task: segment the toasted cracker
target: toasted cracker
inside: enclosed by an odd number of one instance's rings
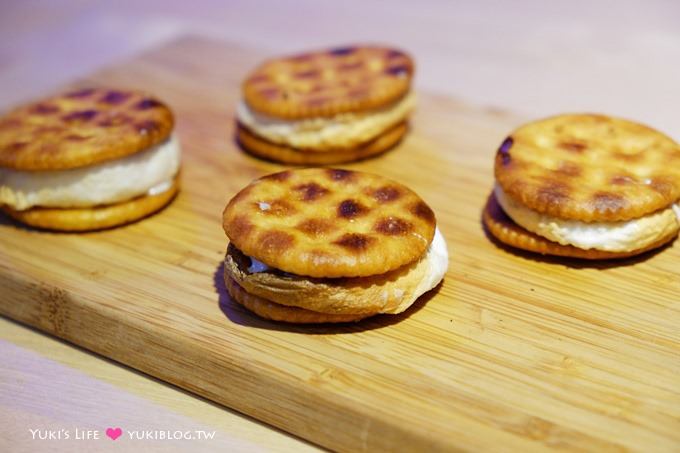
[[[267,300],[261,297],[250,294],[243,289],[239,284],[228,275],[225,268],[224,278],[226,287],[232,299],[257,315],[266,319],[283,322],[304,324],[321,323],[337,323],[358,321],[372,315],[373,314],[333,314],[319,313],[301,308],[281,305]]]
[[[496,180],[509,196],[532,210],[560,218],[587,222],[604,221],[621,221],[638,218],[669,206],[680,198],[680,146],[667,136],[648,127],[629,121],[595,114],[572,114],[553,117],[524,125],[512,133],[499,148],[495,161]]]
[[[673,240],[678,234],[677,230],[644,248],[628,252],[611,252],[592,249],[582,249],[569,245],[562,245],[528,231],[515,223],[502,209],[492,193],[489,197],[483,213],[483,221],[489,232],[502,243],[520,249],[545,255],[551,255],[591,260],[618,259],[631,257],[659,247]]]
[[[243,148],[252,154],[269,160],[298,165],[325,165],[350,162],[374,156],[389,150],[401,140],[408,130],[408,126],[405,121],[391,128],[372,140],[357,147],[348,149],[330,149],[322,151],[301,150],[270,142],[258,136],[240,124],[238,125],[237,136],[239,142]]]
[[[20,170],[60,170],[86,166],[109,160],[121,158],[142,151],[167,139],[172,131],[174,122],[172,113],[167,106],[155,98],[137,91],[99,88],[87,88],[59,95],[19,107],[0,119],[0,166]]]
[[[405,186],[377,175],[347,170],[311,168],[281,172],[257,179],[237,194],[228,204],[223,215],[223,226],[228,237],[242,252],[275,268],[298,275],[317,277],[359,277],[385,273],[414,261],[423,255],[433,238],[436,224],[434,213],[420,197]]]
[[[42,229],[62,231],[91,231],[114,227],[130,223],[143,218],[160,210],[172,201],[179,189],[179,183],[176,179],[168,190],[156,195],[146,195],[119,203],[88,208],[33,208],[22,211],[17,211],[5,205],[0,208],[9,216],[25,224]]]
[[[413,60],[402,51],[384,47],[357,46],[331,49],[278,58],[267,61],[250,74],[243,84],[244,99],[251,108],[263,114],[279,118],[292,119],[333,116],[341,113],[371,110],[390,104],[400,98],[409,90],[414,70]]]

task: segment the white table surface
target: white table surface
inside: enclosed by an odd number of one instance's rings
[[[234,41],[275,53],[296,51],[312,47],[360,42],[390,43],[405,48],[417,58],[417,88],[453,96],[491,108],[511,110],[531,118],[569,111],[593,111],[637,119],[680,139],[680,0],[569,1],[551,2],[535,0],[505,1],[367,0],[274,2],[254,1],[166,1],[6,0],[0,2],[0,110],[39,96],[72,79],[189,32]],[[314,447],[264,425],[83,350],[0,318],[0,425],[0,451],[126,451],[130,450],[159,451],[306,451]],[[30,429],[52,430],[97,429],[110,426],[126,429],[216,431],[215,440],[140,441],[32,440]]]

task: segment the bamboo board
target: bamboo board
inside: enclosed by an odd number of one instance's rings
[[[147,89],[168,101],[176,113],[183,150],[183,190],[173,204],[157,216],[123,228],[90,234],[56,234],[27,230],[2,217],[0,221],[0,309],[1,313],[324,446],[340,450],[506,450],[527,451],[555,448],[574,450],[672,450],[680,448],[680,245],[674,244],[655,253],[613,264],[546,259],[501,248],[486,236],[479,217],[492,183],[492,159],[497,145],[521,119],[502,111],[473,107],[456,100],[422,93],[410,136],[395,150],[379,158],[344,166],[383,174],[411,186],[433,207],[450,250],[450,267],[443,284],[402,315],[377,317],[354,325],[293,327],[259,320],[231,302],[223,286],[221,264],[227,242],[221,227],[221,211],[230,197],[253,178],[283,168],[242,154],[234,142],[233,108],[239,97],[239,80],[266,54],[232,44],[185,38],[89,77],[83,82]]]

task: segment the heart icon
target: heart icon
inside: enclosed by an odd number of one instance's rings
[[[113,440],[115,440],[122,435],[122,430],[119,426],[115,428],[107,428],[106,431],[106,435]]]

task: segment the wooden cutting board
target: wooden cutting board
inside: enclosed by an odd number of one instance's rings
[[[433,208],[450,247],[450,267],[443,284],[402,315],[376,317],[357,324],[331,327],[297,327],[268,322],[250,315],[230,300],[222,281],[222,260],[227,242],[221,227],[221,213],[229,197],[252,179],[283,167],[245,156],[235,144],[233,115],[241,78],[266,54],[234,45],[188,37],[87,78],[84,82],[147,89],[168,101],[178,116],[177,130],[183,146],[183,190],[175,203],[158,215],[124,228],[88,234],[57,234],[27,230],[3,218],[0,225],[0,313],[8,316],[329,448],[344,450],[503,450],[526,451],[553,448],[577,450],[680,450],[680,245],[676,243],[654,254],[615,263],[590,263],[542,257],[505,250],[487,238],[480,222],[481,210],[492,185],[492,160],[496,147],[520,119],[501,111],[473,107],[449,98],[422,93],[412,132],[399,148],[379,158],[345,166],[378,173],[399,180],[417,191]]]

